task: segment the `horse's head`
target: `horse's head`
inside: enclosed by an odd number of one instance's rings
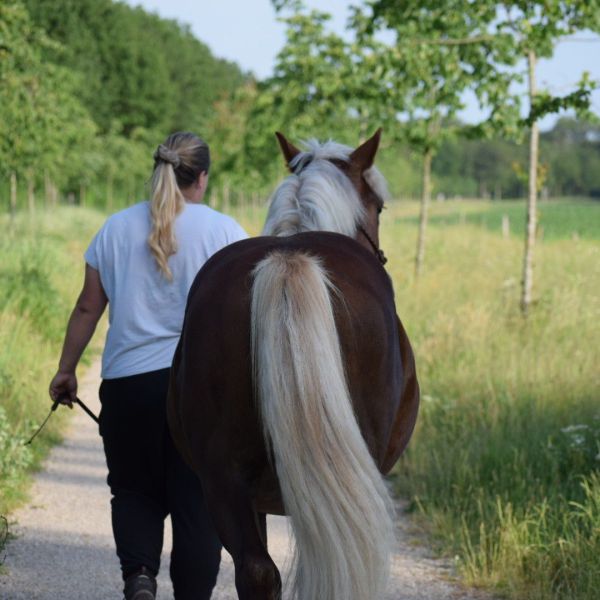
[[[381,134],[380,128],[370,139],[354,149],[330,141],[322,144],[312,140],[306,143],[307,151],[302,151],[287,140],[282,133],[276,134],[291,174],[274,192],[263,233],[267,235],[288,235],[311,230],[333,231],[353,237],[369,248],[378,249],[379,245],[378,231],[380,214],[387,194],[387,186],[382,176],[373,165]]]

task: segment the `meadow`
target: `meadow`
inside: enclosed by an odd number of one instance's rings
[[[540,234],[535,255],[535,304],[527,321],[521,317],[518,305],[523,244],[521,227],[512,227],[510,237],[501,236],[501,215],[524,213],[523,204],[444,203],[433,207],[424,275],[415,283],[410,262],[415,241],[414,206],[391,207],[392,226],[383,226],[382,245],[390,255],[389,272],[394,278],[398,311],[414,344],[422,390],[422,406],[416,434],[396,472],[397,490],[412,499],[415,513],[432,534],[442,552],[455,558],[458,569],[470,584],[490,586],[508,598],[596,599],[600,583],[600,272],[600,204],[559,202],[540,204]]]
[[[398,311],[414,346],[422,392],[422,405],[415,436],[392,476],[398,493],[410,499],[414,520],[427,530],[440,553],[454,557],[458,571],[468,583],[489,588],[507,598],[592,600],[600,586],[600,341],[600,204],[586,201],[541,203],[540,234],[535,254],[534,305],[527,321],[518,312],[524,204],[515,202],[433,202],[424,271],[418,282],[412,274],[418,204],[393,202],[382,216],[381,245],[390,259],[386,267],[394,281]],[[18,214],[12,226],[8,216],[2,219],[0,282],[0,514],[23,499],[23,468],[32,469],[48,446],[60,437],[62,413],[30,450],[19,443],[48,410],[46,386],[55,368],[65,322],[82,280],[82,250],[104,218],[101,213],[75,207],[63,207],[32,220]],[[251,234],[260,233],[264,211],[247,208],[232,211]],[[501,222],[503,214],[510,217],[510,235],[502,235]]]

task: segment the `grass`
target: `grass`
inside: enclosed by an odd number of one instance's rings
[[[453,226],[467,224],[485,228],[495,233],[501,232],[503,217],[508,217],[510,234],[521,239],[525,228],[526,212],[525,204],[521,201],[484,202],[472,201],[433,203],[431,216],[429,221],[432,226]],[[600,239],[600,202],[584,199],[561,199],[539,202],[538,207],[538,233],[540,238],[544,240],[571,239]],[[408,203],[394,218],[397,223],[409,223],[414,225],[418,224],[418,204]]]
[[[417,432],[397,470],[398,490],[413,499],[413,505],[445,554],[457,557],[457,565],[468,583],[492,587],[509,598],[595,599],[600,585],[600,476],[600,377],[600,247],[591,239],[600,234],[591,224],[597,222],[600,206],[590,203],[543,205],[547,233],[536,247],[535,304],[529,319],[524,322],[518,311],[522,240],[515,235],[503,240],[498,227],[488,224],[506,210],[523,211],[522,205],[448,203],[433,210],[424,274],[418,283],[413,280],[412,259],[415,243],[414,206],[392,207],[382,230],[382,244],[391,261],[387,264],[395,283],[398,311],[414,344],[423,397]],[[473,219],[451,219],[465,210]],[[572,238],[574,223],[581,235]],[[482,213],[488,223],[477,222]]]
[[[60,439],[66,416],[58,411],[49,422],[47,427],[31,446],[25,446],[24,442],[46,415],[50,407],[47,387],[57,364],[67,319],[83,279],[83,252],[92,235],[104,218],[97,212],[64,207],[48,212],[39,212],[32,218],[25,214],[18,214],[13,221],[7,216],[0,217],[0,251],[2,258],[0,265],[0,515],[5,514],[25,498],[28,474],[37,467],[51,445]]]
[[[517,599],[594,600],[600,587],[600,369],[600,247],[600,204],[582,201],[541,203],[539,238],[535,253],[535,304],[526,322],[518,312],[525,208],[523,203],[462,202],[433,203],[424,273],[416,283],[412,274],[419,205],[411,203],[392,204],[382,217],[381,245],[389,258],[387,268],[394,281],[398,311],[413,342],[422,391],[422,406],[414,438],[394,474],[399,493],[412,499],[413,512],[442,554],[455,557],[457,569],[467,583],[492,589],[503,597]],[[511,236],[502,237],[501,218],[508,213],[511,223]],[[250,219],[244,224],[253,234],[259,231],[260,222]]]
[[[424,271],[418,283],[413,280],[417,204],[392,204],[382,217],[381,244],[389,259],[387,268],[394,281],[398,311],[408,331],[415,350],[423,400],[416,433],[394,474],[399,493],[411,498],[415,517],[428,529],[440,552],[453,557],[464,580],[513,599],[592,600],[600,587],[600,369],[600,253],[599,205],[587,202],[541,203],[541,231],[535,254],[534,308],[525,322],[518,311],[522,247],[523,203],[446,202],[433,204]],[[81,282],[83,249],[103,219],[101,214],[75,208],[65,208],[34,223],[19,219],[9,231],[8,218],[0,222],[5,234],[0,239],[3,261],[0,270],[0,412],[0,514],[23,497],[23,468],[29,468],[60,435],[60,419],[55,420],[28,455],[19,442],[48,411],[46,385],[55,368],[65,321]],[[265,211],[239,210],[235,216],[252,235],[259,234]],[[500,224],[503,213],[511,217],[511,236],[503,238]]]

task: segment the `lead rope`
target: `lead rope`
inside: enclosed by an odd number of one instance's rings
[[[55,400],[53,404],[49,413],[43,422],[28,441],[23,444],[28,446],[42,430],[53,413],[57,408],[60,403],[61,397],[60,399]],[[77,397],[76,397],[74,401],[76,403],[99,425],[99,420],[97,416]]]
[[[359,224],[358,229],[365,237],[370,244],[374,251],[381,264],[384,265],[387,263],[387,259],[384,254],[383,250],[380,249],[375,243],[364,228]]]

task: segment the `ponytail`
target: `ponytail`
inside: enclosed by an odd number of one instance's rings
[[[177,251],[177,242],[173,228],[175,217],[182,211],[185,201],[177,184],[173,165],[166,162],[159,163],[153,173],[151,183],[151,198],[150,209],[152,221],[152,229],[148,241],[151,252],[154,257],[158,267],[167,280],[172,281],[172,275],[167,259]]]
[[[180,189],[191,186],[202,172],[208,172],[210,164],[209,148],[205,142],[192,133],[174,133],[164,143],[160,145],[154,155],[155,165],[151,180],[151,193],[150,210],[152,221],[152,227],[148,242],[152,254],[160,271],[167,280],[172,281],[173,276],[168,263],[168,258],[177,252],[177,241],[174,229],[174,222],[178,214],[183,210],[186,201]]]

